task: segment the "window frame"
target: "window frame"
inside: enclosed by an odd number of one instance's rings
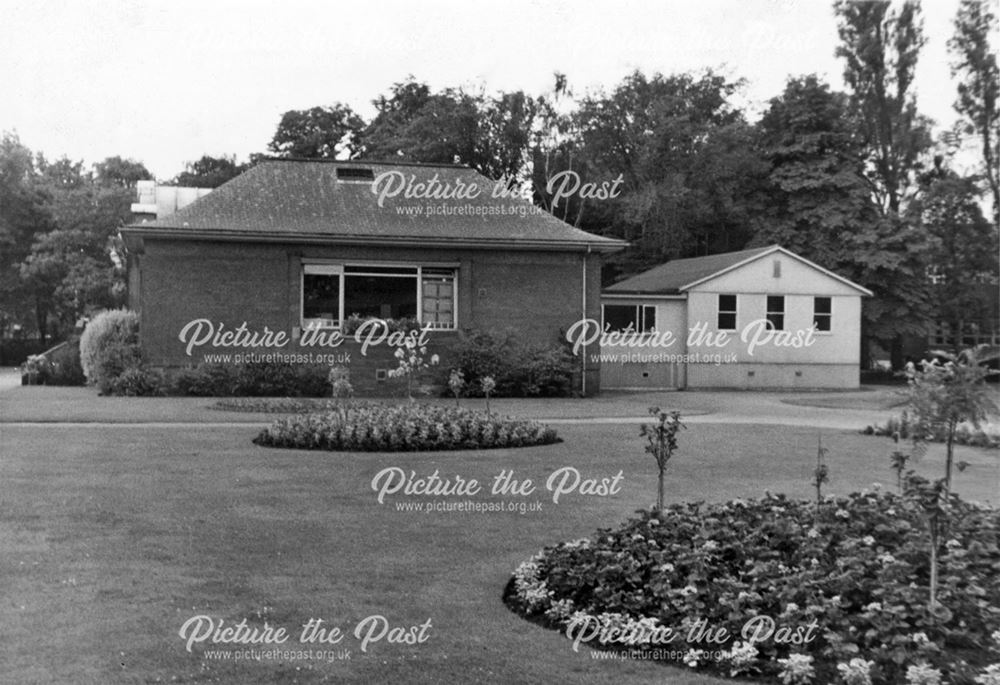
[[[765,319],[767,322],[768,330],[772,330],[781,331],[785,330],[786,305],[786,299],[784,295],[766,295],[765,306]],[[780,309],[772,309],[772,300],[780,300]],[[775,324],[773,317],[780,317],[780,325]]]
[[[719,293],[716,301],[717,307],[717,313],[716,328],[720,331],[733,331],[738,330],[738,305],[739,307],[738,295],[734,293]],[[733,310],[727,309],[723,311],[722,307],[722,297],[733,297]],[[722,315],[732,315],[733,321],[732,327],[723,327],[721,321]]]
[[[346,298],[346,277],[357,276],[394,278],[410,278],[415,280],[416,304],[416,318],[421,327],[425,325],[423,306],[423,292],[424,270],[441,272],[446,271],[451,274],[434,274],[443,277],[450,277],[452,285],[451,291],[452,303],[452,323],[448,326],[434,325],[431,330],[442,331],[454,331],[459,329],[458,285],[460,265],[455,263],[446,263],[380,262],[361,260],[351,260],[347,261],[316,259],[304,259],[300,262],[299,277],[299,321],[302,328],[313,326],[325,329],[338,330],[342,329],[345,318]],[[304,316],[305,298],[305,277],[310,271],[314,274],[327,272],[331,275],[339,275],[339,287],[338,320],[331,322],[325,319],[308,319]],[[413,269],[412,273],[392,273],[387,271],[392,269],[407,270]],[[372,271],[364,271],[366,267]]]
[[[602,303],[601,312],[601,330],[603,333],[606,329],[606,307],[613,307],[633,308],[636,322],[642,330],[633,329],[641,335],[650,335],[657,331],[657,319],[656,305],[652,304],[638,303],[634,304],[612,303]],[[652,312],[652,324],[648,331],[646,329],[647,312]],[[626,329],[616,329],[608,332],[624,332]]]
[[[828,335],[833,333],[833,296],[813,296],[813,323],[814,333]],[[817,307],[819,300],[826,300],[828,303],[828,311],[824,312],[818,312]],[[828,326],[824,329],[819,327],[818,320],[821,317],[825,317]]]

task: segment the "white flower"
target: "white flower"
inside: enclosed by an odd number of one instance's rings
[[[799,606],[795,603],[788,603],[785,608],[783,612],[784,614],[788,614],[793,613],[799,610]]]
[[[432,365],[436,365],[438,364],[440,360],[439,355],[435,354],[431,356],[430,360],[430,364]]]
[[[682,596],[686,597],[699,594],[696,587],[692,585],[687,585],[679,592]]]
[[[704,543],[703,548],[706,551],[713,551],[718,549],[718,543],[713,540],[709,540]]]
[[[875,542],[875,541],[874,537],[869,535],[870,536],[866,536],[862,539],[862,543],[867,546],[872,546]]]
[[[742,671],[756,659],[758,649],[750,642],[736,642],[728,653],[724,653],[724,658],[729,662],[732,667],[731,674],[735,675]]]
[[[976,677],[973,681],[979,685],[1000,685],[1000,663],[989,665],[984,671],[982,675]],[[998,630],[994,635],[994,640],[1000,633]]]
[[[807,537],[808,537],[812,539],[819,537],[820,533],[814,526],[807,531]]]
[[[888,565],[893,563],[896,561],[892,554],[887,553],[883,553],[877,556],[878,561],[884,565]]]
[[[848,664],[841,663],[836,666],[840,673],[845,685],[872,685],[870,674],[870,669],[874,662],[865,660],[860,658],[853,658]]]
[[[883,486],[880,482],[873,482],[872,485],[873,490],[877,491],[876,492],[881,490]]]
[[[930,644],[930,641],[926,633],[922,632],[918,632],[911,637],[913,641],[919,648],[923,648]]]
[[[798,654],[791,654],[787,659],[779,659],[778,663],[782,665],[782,669],[780,674],[782,682],[786,685],[804,685],[812,682],[815,673],[813,665],[813,657],[808,655]]]
[[[846,519],[850,518],[850,513],[845,510],[839,507],[835,513],[835,516],[839,518]]]
[[[963,547],[959,541],[955,539],[951,539],[946,543],[946,547],[950,549],[954,549]]]
[[[910,666],[907,670],[906,676],[908,685],[941,685],[942,672],[924,663],[919,664]]]
[[[560,599],[552,602],[550,607],[546,610],[545,615],[549,618],[555,620],[566,620],[574,614],[574,606],[571,599]]]
[[[686,665],[691,668],[696,668],[699,663],[699,659],[701,659],[705,651],[701,650],[690,649],[684,654],[683,660]]]
[[[674,571],[675,567],[670,563],[666,563],[656,567],[655,570],[662,573],[670,573]]]
[[[864,612],[880,612],[882,609],[882,605],[878,602],[872,602],[864,607]]]

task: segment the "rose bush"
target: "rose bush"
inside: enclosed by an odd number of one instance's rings
[[[783,496],[713,505],[694,503],[666,506],[662,519],[647,511],[614,530],[600,530],[594,537],[548,547],[516,570],[504,595],[509,607],[527,618],[562,631],[590,623],[633,631],[644,623],[673,628],[676,634],[668,649],[688,652],[687,665],[736,675],[778,678],[783,682],[839,683],[852,682],[889,683],[925,682],[938,670],[946,683],[972,683],[988,674],[989,664],[999,661],[1000,587],[1000,512],[964,501],[958,503],[939,558],[940,580],[938,600],[947,610],[928,612],[928,542],[920,513],[908,499],[877,491],[825,499],[818,511],[814,502],[788,500]],[[809,640],[793,638],[794,632],[766,636],[743,631],[749,619],[765,616],[805,637],[805,627],[815,625]],[[729,640],[722,646],[689,639],[699,620],[728,632]],[[723,649],[722,660],[700,658],[705,649]]]

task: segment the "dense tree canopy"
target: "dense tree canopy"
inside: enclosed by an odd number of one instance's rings
[[[213,157],[205,154],[197,161],[188,163],[184,171],[180,173],[173,179],[172,183],[179,186],[203,188],[215,188],[243,173],[250,167],[252,163],[237,163],[235,156]]]

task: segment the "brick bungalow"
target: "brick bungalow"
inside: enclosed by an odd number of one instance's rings
[[[351,318],[415,319],[429,331],[430,348],[444,357],[462,329],[512,331],[529,343],[556,343],[567,328],[580,319],[600,317],[601,256],[622,249],[625,243],[578,230],[518,197],[495,197],[493,182],[465,166],[329,161],[267,160],[169,216],[130,225],[122,230],[129,254],[129,307],[139,312],[142,348],[149,363],[162,367],[194,366],[208,354],[246,354],[252,344],[284,354],[349,353],[352,381],[361,391],[377,391],[395,362],[389,346],[370,346],[362,356],[359,344],[350,336],[335,348],[318,343],[312,332],[335,333]],[[580,354],[579,389],[590,395],[598,392],[600,373],[595,362]]]

